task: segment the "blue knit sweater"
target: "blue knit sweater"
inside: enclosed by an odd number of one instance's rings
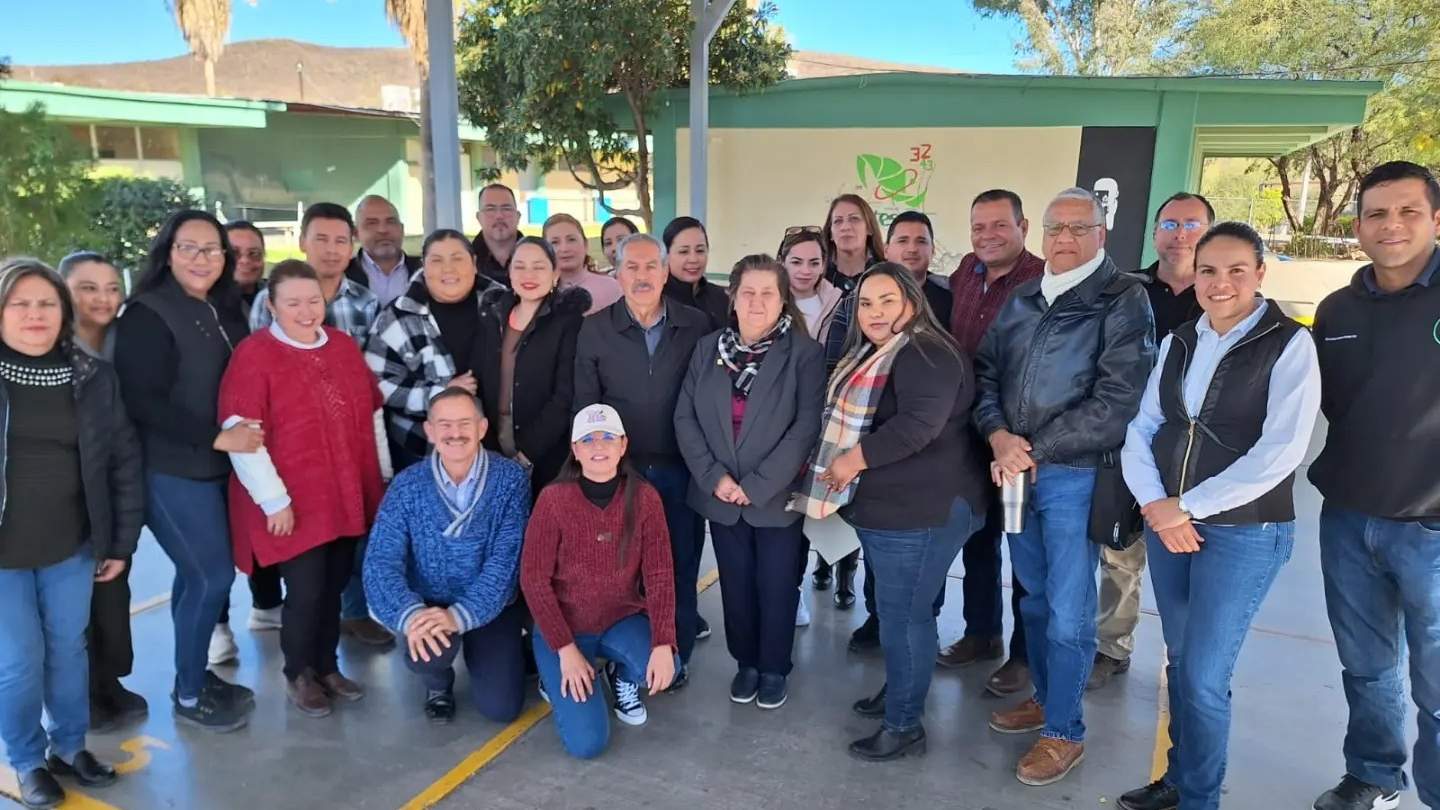
[[[435,484],[429,460],[411,465],[394,478],[381,504],[369,540],[363,566],[363,583],[373,618],[402,636],[412,615],[429,606],[448,607],[462,633],[489,624],[513,599],[516,592],[520,552],[530,508],[530,484],[520,465],[491,452],[488,477],[473,516],[460,538],[445,538],[442,533],[450,521],[449,512]]]

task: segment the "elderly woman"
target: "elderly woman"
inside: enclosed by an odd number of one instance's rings
[[[592,271],[592,262],[588,253],[588,242],[581,223],[571,215],[561,213],[551,216],[544,223],[542,232],[543,238],[551,247],[554,253],[553,262],[558,278],[557,289],[582,288],[589,293],[590,303],[584,314],[589,315],[607,307],[619,300],[623,295],[619,284],[613,277]]]
[[[693,217],[683,216],[673,219],[663,230],[662,237],[667,253],[667,268],[669,273],[664,290],[666,298],[700,310],[709,318],[712,329],[723,328],[729,320],[730,300],[726,291],[708,281],[705,275],[708,264],[708,235],[703,224]]]
[[[110,366],[73,346],[74,310],[63,280],[52,270],[34,259],[16,259],[0,264],[0,454],[5,470],[0,484],[0,652],[0,736],[18,780],[23,803],[31,807],[53,807],[66,797],[54,775],[73,777],[83,786],[100,787],[114,782],[117,773],[84,749],[90,713],[86,635],[93,584],[120,577],[135,549],[144,516],[140,447],[122,404],[118,383]],[[49,731],[42,725],[42,711],[50,717]]]
[[[786,702],[799,594],[796,584],[803,572],[807,550],[800,514],[786,510],[797,478],[815,442],[820,422],[825,374],[822,350],[802,329],[802,319],[794,305],[784,267],[766,254],[743,257],[733,268],[729,282],[733,303],[732,325],[701,338],[692,354],[675,413],[676,438],[691,474],[688,501],[709,523],[720,576],[727,646],[738,667],[729,695],[736,704],[755,701],[761,709],[777,709]]]
[[[855,711],[864,716],[884,716],[880,730],[850,745],[851,755],[874,762],[924,752],[926,735],[921,721],[937,651],[936,620],[932,605],[950,567],[968,537],[982,525],[987,494],[981,463],[974,451],[966,421],[974,395],[972,368],[953,340],[934,318],[913,275],[901,265],[885,262],[869,269],[856,289],[856,317],[847,336],[845,355],[829,382],[826,421],[797,507],[817,502],[841,503],[840,516],[854,527],[876,576],[876,607],[888,685],[876,696],[857,702]]]
[[[512,251],[507,269],[512,286],[488,289],[481,301],[482,322],[473,356],[480,398],[487,413],[495,415],[494,427],[484,438],[485,447],[520,462],[530,473],[532,494],[554,479],[565,459],[574,385],[574,358],[581,321],[590,304],[589,292],[579,287],[557,289],[559,275],[552,246],[541,238],[523,237]]]
[[[182,210],[167,220],[151,244],[147,267],[117,324],[116,365],[127,410],[132,416],[145,451],[146,523],[177,570],[171,596],[176,680],[172,698],[177,720],[216,732],[232,731],[246,724],[254,704],[251,690],[225,681],[207,669],[208,647],[235,575],[224,494],[231,470],[227,452],[252,452],[263,445],[263,427],[249,420],[221,430],[216,419],[220,381],[235,345],[249,333],[233,278],[234,255],[224,230],[213,216],[200,210]]]
[[[333,698],[352,702],[364,697],[363,688],[340,673],[336,653],[340,632],[340,595],[352,573],[358,537],[367,534],[382,494],[380,438],[375,435],[382,398],[360,352],[345,332],[323,325],[326,304],[317,273],[301,260],[278,263],[271,275],[267,304],[273,317],[269,327],[240,343],[222,379],[218,412],[225,425],[252,420],[268,427],[265,448],[255,453],[230,453],[235,472],[230,484],[229,499],[234,555],[238,567],[249,573],[253,563],[278,567],[287,589],[280,633],[289,700],[304,714],[314,717],[329,715]]]
[[[397,472],[425,457],[431,448],[423,427],[429,399],[451,386],[476,395],[478,388],[471,357],[481,328],[480,295],[496,283],[478,274],[471,243],[459,231],[443,229],[432,232],[422,243],[423,275],[411,283],[409,289],[382,311],[373,328],[365,350],[367,365],[379,379],[380,389],[385,398],[385,413],[393,464]]]
[[[1171,744],[1166,774],[1156,782],[1123,795],[1118,804],[1125,808],[1183,807],[1187,810],[1214,810],[1220,807],[1231,711],[1230,683],[1238,651],[1265,596],[1292,551],[1294,538],[1293,475],[1305,456],[1320,405],[1321,381],[1315,345],[1309,333],[1258,292],[1265,273],[1262,238],[1246,224],[1228,222],[1215,225],[1195,246],[1195,295],[1204,314],[1166,336],[1121,454],[1124,476],[1144,513],[1151,575],[1166,642]]]

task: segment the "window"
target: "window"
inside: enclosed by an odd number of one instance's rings
[[[177,130],[170,128],[140,127],[141,151],[145,160],[180,160],[180,144]]]
[[[136,131],[135,127],[111,126],[97,126],[95,128],[98,151],[97,157],[101,159],[111,159],[134,160],[139,158],[137,146]]]
[[[72,124],[65,127],[76,143],[80,145],[84,155],[88,156],[92,156],[92,145],[91,140],[90,125],[86,124]]]

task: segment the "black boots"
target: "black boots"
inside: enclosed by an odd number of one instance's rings
[[[852,608],[855,603],[854,581],[858,562],[858,552],[855,552],[841,559],[836,566],[836,590],[833,598],[835,606],[839,609],[846,610]]]

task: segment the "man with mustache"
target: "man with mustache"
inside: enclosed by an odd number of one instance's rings
[[[613,406],[628,429],[629,457],[661,495],[669,531],[676,578],[676,634],[682,666],[669,689],[680,689],[688,680],[687,664],[695,642],[698,613],[696,587],[704,538],[703,521],[685,502],[690,475],[678,448],[673,419],[683,379],[697,341],[711,329],[707,314],[662,296],[668,274],[664,244],[649,234],[635,234],[622,241],[616,251],[617,276],[624,298],[585,319],[580,331],[576,354],[574,410],[597,403]]]

